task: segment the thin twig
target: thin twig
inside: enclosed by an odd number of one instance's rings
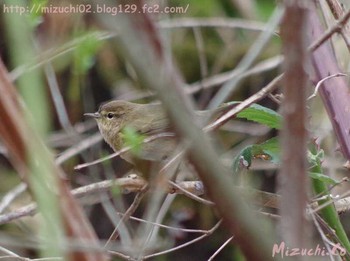
[[[104,246],[104,248],[107,248],[108,244],[113,240],[115,240],[118,236],[118,229],[121,223],[127,221],[133,213],[134,213],[141,202],[142,199],[146,193],[148,189],[148,184],[146,184],[142,189],[135,197],[133,202],[122,217],[118,224],[115,228],[110,236]]]
[[[63,152],[56,158],[55,162],[59,165],[61,164],[70,158],[87,149],[94,145],[103,140],[103,138],[99,132],[98,132],[87,138],[81,141],[77,144],[71,147]]]
[[[171,230],[179,231],[187,233],[200,233],[202,234],[207,233],[208,230],[192,229],[188,229],[180,227],[176,227],[165,225],[155,222],[148,221],[143,219],[132,216],[130,216],[130,219],[140,222],[155,225],[153,226],[158,226],[158,227],[166,229]],[[122,216],[125,214],[123,213],[117,213]]]
[[[207,78],[201,80],[201,81],[190,84],[184,89],[187,94],[195,94],[204,89],[207,89],[222,85],[224,83],[236,77],[241,77],[242,79],[248,77],[274,69],[280,65],[284,59],[279,55],[274,57],[264,60],[258,63],[250,69],[249,69],[244,72],[239,72],[236,68],[230,71],[217,74]],[[134,99],[148,98],[155,95],[149,91],[141,94],[138,90],[136,94],[135,92],[128,93],[124,96],[120,96],[120,99],[130,100]]]
[[[119,252],[108,250],[108,254],[109,252],[110,254],[128,261],[134,260],[131,256],[123,254]]]
[[[224,18],[218,17],[220,18],[176,18],[169,20],[163,20],[158,23],[159,27],[163,29],[184,28],[189,27],[187,28],[202,27],[216,27],[233,28],[237,28],[258,31],[264,31],[266,26],[265,24],[258,21],[254,21],[241,19],[232,19]]]
[[[126,193],[133,192],[139,192],[146,183],[146,181],[137,175],[131,174],[126,177],[113,180],[107,180],[85,186],[77,188],[71,191],[74,196],[78,198],[91,194],[93,192],[100,192],[109,191],[113,186],[117,186],[121,187],[122,191]],[[4,224],[19,218],[26,216],[30,216],[35,214],[37,210],[37,206],[35,203],[31,203],[12,212],[0,215],[0,225]]]
[[[337,32],[341,32],[341,31],[343,27],[347,22],[350,17],[350,10],[348,10],[340,20],[330,28],[317,40],[310,45],[308,49],[311,52],[315,51],[318,48],[328,39],[335,33]]]
[[[200,69],[201,77],[202,79],[208,76],[208,62],[205,55],[205,50],[203,37],[200,29],[198,28],[193,28],[194,36],[198,54],[199,60]]]
[[[329,7],[335,19],[337,19],[337,20],[344,15],[344,11],[342,8],[341,2],[340,4],[339,1],[335,0],[326,0]],[[344,28],[343,26],[340,32],[348,49],[349,52],[350,50],[350,27],[345,24],[344,23]]]
[[[70,52],[74,51],[77,46],[82,42],[86,41],[86,38],[93,37],[101,41],[106,40],[112,38],[117,35],[113,33],[101,32],[93,32],[93,33],[74,39],[60,46],[55,49],[50,49],[39,55],[41,56],[37,56],[35,60],[27,64],[22,65],[14,69],[10,74],[11,80],[14,81],[19,78],[23,74],[29,72],[38,68]],[[200,19],[194,18],[178,18],[180,19],[165,20],[159,22],[159,27],[165,29],[169,29],[179,27],[215,27],[238,28],[257,31],[263,31],[265,27],[265,24],[257,21],[252,21],[240,19],[211,18]]]
[[[267,86],[263,88],[258,92],[248,98],[229,111],[214,122],[210,124],[204,128],[204,131],[211,131],[219,127],[225,123],[230,119],[243,110],[248,107],[252,104],[260,100],[266,96],[269,93],[276,89],[281,82],[283,78],[283,74],[280,74],[280,75],[273,79]]]
[[[247,70],[261,53],[271,38],[274,33],[276,27],[277,27],[284,12],[283,8],[276,7],[266,26],[266,28],[259,36],[247,52],[236,68],[237,72],[242,73]],[[238,84],[241,80],[241,77],[236,77],[229,81],[224,84],[220,89],[216,95],[212,98],[208,107],[210,109],[218,107],[221,103],[225,101],[229,95],[233,92]]]
[[[144,260],[158,256],[172,252],[187,246],[199,241],[207,237],[213,233],[220,225],[221,223],[221,219],[217,224],[206,233],[205,234],[198,237],[185,243],[170,249],[166,250],[156,253],[149,255],[143,257],[143,261]]]
[[[25,183],[21,183],[18,185],[10,191],[4,196],[0,202],[0,213],[2,213],[19,195],[27,189],[27,185]]]
[[[235,236],[232,236],[224,242],[216,252],[215,250],[215,252],[208,260],[208,261],[212,261],[221,251],[234,237]]]
[[[20,257],[20,256],[13,252],[1,246],[0,247],[0,252],[1,252],[13,257]]]
[[[337,212],[345,212],[349,210],[350,208],[350,197],[346,197],[350,195],[350,191],[349,190],[344,193],[340,195],[336,195],[338,196],[335,198],[330,195],[325,195],[325,197],[328,197],[329,201],[326,202],[312,209],[314,210],[311,211],[318,212],[322,209],[330,205],[334,204],[337,210]]]
[[[173,182],[169,180],[169,185],[170,183],[172,187],[174,187],[183,192],[184,195],[188,196],[188,197],[206,205],[214,205],[214,202],[201,198],[185,189],[174,182]],[[200,190],[198,191],[203,191],[204,189],[204,187],[202,183],[195,183],[197,184],[201,184],[201,187],[196,187],[194,188]],[[175,190],[174,191],[175,193]]]
[[[112,154],[105,157],[91,162],[78,165],[73,169],[78,170],[91,166],[100,163],[118,156],[129,151],[132,148],[130,147],[126,147]],[[153,135],[145,139],[143,142],[144,143],[152,142],[153,141],[160,138],[170,137],[174,137],[175,134],[173,133],[166,132],[155,135]]]
[[[55,49],[53,48],[46,51],[40,53],[40,55],[36,57],[33,61],[22,65],[17,67],[10,72],[10,78],[13,83],[16,80],[25,73],[27,73],[39,68],[44,65],[72,51],[83,42],[84,42],[89,38],[94,37],[99,40],[103,40],[108,39],[115,36],[115,34],[108,33],[104,32],[94,32],[72,40],[60,46]]]
[[[74,139],[79,136],[72,125],[69,119],[68,113],[64,103],[64,100],[60,90],[57,78],[53,67],[51,63],[47,63],[44,67],[45,74],[47,79],[50,92],[53,102],[58,118],[59,122],[63,129],[69,136],[69,138]]]
[[[333,244],[327,237],[324,233],[319,223],[316,218],[314,213],[311,211],[309,212],[316,228],[320,235],[326,247],[328,253],[332,261],[334,261],[334,260],[331,249],[330,249],[329,245]]]
[[[314,93],[307,98],[307,100],[311,100],[312,98],[316,97],[319,89],[323,83],[327,80],[335,77],[346,76],[347,76],[347,74],[341,73],[335,73],[337,74],[333,74],[324,78],[318,82],[315,88],[315,89]]]

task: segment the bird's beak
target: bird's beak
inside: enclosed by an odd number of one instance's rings
[[[84,116],[92,117],[96,119],[100,118],[101,116],[102,115],[98,112],[94,112],[96,113],[84,113]]]

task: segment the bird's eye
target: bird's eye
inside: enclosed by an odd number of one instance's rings
[[[114,114],[112,113],[108,113],[107,116],[108,119],[112,119],[114,116]]]

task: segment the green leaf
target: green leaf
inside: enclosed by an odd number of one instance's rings
[[[131,152],[135,155],[137,156],[140,154],[142,147],[143,142],[145,137],[137,132],[135,129],[127,126],[122,131],[124,144],[129,147],[131,148]]]
[[[309,172],[309,176],[313,179],[315,179],[323,182],[329,185],[336,185],[338,182],[330,177],[321,173],[311,172]]]
[[[236,174],[240,169],[245,168],[249,168],[251,164],[253,158],[257,158],[270,161],[276,164],[280,163],[280,150],[279,143],[277,137],[275,137],[263,142],[265,143],[251,145],[245,148],[234,158],[233,165],[233,170]]]
[[[308,160],[312,167],[316,166],[320,168],[322,168],[321,163],[323,162],[324,158],[324,151],[322,149],[316,148],[318,149],[314,149],[314,152],[311,150],[308,151]]]
[[[251,145],[241,150],[241,152],[234,158],[233,165],[233,170],[234,174],[238,173],[239,170],[243,168],[247,168],[248,169],[250,167],[252,159],[252,149],[253,145]]]
[[[268,161],[269,159],[272,163],[279,164],[280,162],[280,149],[279,142],[277,137],[274,137],[270,139],[261,144],[253,145],[253,157],[257,158],[261,158],[264,159],[264,157],[260,157],[260,155],[270,156],[269,157]]]
[[[78,74],[83,74],[93,66],[95,62],[95,55],[98,49],[101,45],[101,40],[97,39],[96,34],[90,33],[92,32],[87,32],[86,35],[85,40],[81,42],[76,46],[75,53],[75,69]]]
[[[329,198],[323,198],[317,202],[320,205],[326,204],[324,205],[326,206],[319,210],[322,217],[330,228],[334,231],[338,238],[341,245],[345,248],[347,252],[350,252],[350,242],[347,234],[341,222],[340,221],[339,216],[335,208],[334,204],[328,204],[333,201]],[[323,170],[321,164],[322,159],[323,155],[323,151],[319,149],[319,145],[314,142],[314,144],[311,144],[308,157],[309,159],[313,160],[312,165],[311,172],[323,174]],[[328,188],[325,181],[318,179],[312,179],[313,187],[316,195],[328,195],[329,193]],[[310,156],[311,155],[314,157],[310,158]]]
[[[244,118],[248,120],[263,124],[269,127],[277,129],[280,129],[282,124],[282,116],[276,112],[270,109],[260,105],[256,104],[252,104],[251,106],[245,109],[239,113],[237,115],[238,118]]]

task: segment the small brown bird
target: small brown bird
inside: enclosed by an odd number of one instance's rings
[[[101,105],[98,111],[94,113],[86,113],[83,115],[92,117],[96,120],[100,131],[104,139],[111,147],[115,152],[120,150],[124,147],[123,128],[128,127],[134,129],[137,133],[146,137],[169,131],[169,122],[165,114],[161,104],[138,104],[120,100],[116,100]],[[163,137],[141,145],[141,153],[138,153],[138,158],[151,161],[163,161],[167,159],[174,150],[176,146],[176,141],[175,137]],[[131,163],[135,163],[135,155],[129,152],[121,155],[122,158]]]
[[[102,104],[97,112],[93,113],[86,113],[83,115],[92,117],[96,120],[100,131],[104,139],[111,147],[114,151],[118,151],[125,147],[123,131],[125,127],[129,127],[133,129],[139,134],[147,137],[161,133],[167,132],[171,132],[168,119],[161,104],[139,104],[120,100],[116,100]],[[169,158],[176,148],[176,137],[163,137],[141,145],[141,153],[138,153],[137,158],[143,160],[161,162]],[[201,123],[204,125],[213,113],[215,115],[237,105],[237,103],[228,103],[212,111],[196,111],[196,115]],[[135,164],[135,155],[129,152],[121,155],[122,158],[131,163]]]

